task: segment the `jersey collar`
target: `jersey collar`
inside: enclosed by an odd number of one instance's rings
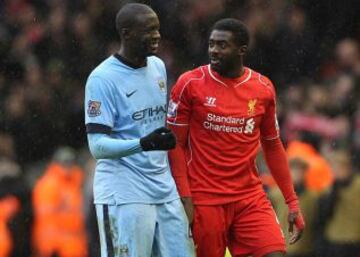
[[[251,76],[252,72],[252,70],[246,67],[244,67],[244,72],[240,77],[234,78],[226,78],[222,76],[215,71],[211,69],[210,65],[206,65],[208,66],[208,71],[212,79],[213,79],[219,83],[227,87],[237,87],[243,84],[249,80]]]
[[[113,56],[122,63],[131,68],[136,69],[142,68],[146,66],[147,65],[146,61],[144,66],[139,66],[135,65],[132,63],[127,59],[126,59],[117,53],[116,52]]]

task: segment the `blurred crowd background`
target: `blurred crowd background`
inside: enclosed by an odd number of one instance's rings
[[[220,18],[233,17],[244,21],[250,29],[251,41],[246,65],[268,76],[275,84],[278,97],[278,117],[295,185],[307,223],[307,228],[303,240],[288,249],[291,257],[360,256],[360,43],[360,10],[357,0],[336,1],[328,0],[292,0],[152,0],[143,2],[151,5],[160,17],[162,40],[159,56],[166,62],[170,86],[182,72],[207,62],[207,41],[211,25]],[[97,230],[92,203],[92,179],[95,163],[87,151],[83,107],[84,87],[87,76],[94,67],[118,49],[118,37],[115,31],[114,18],[119,7],[127,1],[111,0],[1,0],[0,5],[0,257],[86,257],[99,256]],[[259,153],[259,172],[286,234],[286,210],[283,201]]]

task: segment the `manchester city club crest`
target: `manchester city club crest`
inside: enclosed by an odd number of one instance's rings
[[[160,91],[165,92],[166,92],[166,84],[164,80],[163,79],[159,79],[158,82],[158,86],[159,84]]]

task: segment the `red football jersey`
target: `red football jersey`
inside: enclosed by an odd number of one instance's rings
[[[263,191],[261,182],[258,175],[255,160],[260,143],[260,138],[271,139],[279,137],[275,106],[275,93],[274,88],[270,80],[262,75],[246,67],[243,75],[235,79],[224,78],[210,68],[209,64],[185,73],[180,77],[172,89],[168,112],[168,123],[177,126],[188,126],[189,130],[187,147],[185,151],[187,162],[187,169],[193,201],[197,204],[220,204],[240,200]]]

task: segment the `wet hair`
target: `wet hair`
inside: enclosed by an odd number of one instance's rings
[[[124,28],[129,28],[133,27],[136,23],[136,16],[140,14],[144,14],[146,13],[153,12],[153,11],[148,5],[137,3],[128,3],[123,6],[118,12],[116,16],[115,23],[116,29],[121,38],[121,30]]]
[[[249,44],[249,32],[247,27],[244,23],[239,20],[231,18],[226,18],[218,21],[214,24],[211,30],[212,31],[216,30],[227,31],[232,32],[233,35],[236,43],[238,46],[247,45]]]

